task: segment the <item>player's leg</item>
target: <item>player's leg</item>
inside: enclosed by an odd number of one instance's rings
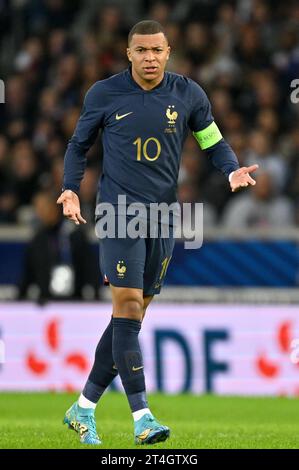
[[[117,374],[112,355],[112,337],[113,327],[112,317],[100,340],[96,349],[94,363],[84,388],[79,398],[66,413],[63,422],[80,434],[80,442],[90,444],[101,444],[100,439],[97,433],[94,415],[95,409],[98,402],[105,390],[111,383]]]
[[[138,444],[153,444],[160,441],[164,441],[169,435],[169,429],[157,422],[149,409],[146,393],[143,359],[138,338],[141,327],[142,320],[145,312],[143,293],[142,289],[130,289],[111,286],[113,305],[113,338],[112,345],[113,357],[126,393],[133,417],[134,421],[134,426],[135,442]],[[151,299],[149,295],[146,300],[146,308]]]
[[[143,307],[142,322],[144,318],[146,313],[147,308],[149,305],[151,301],[152,301],[154,296],[152,295],[143,295]]]
[[[134,421],[134,426],[135,442],[139,444],[145,444],[149,443],[154,444],[152,443],[163,441],[169,436],[170,432],[169,428],[158,423],[150,412],[150,416],[143,415],[139,420]],[[143,322],[146,312],[147,308],[151,302],[154,297],[153,295],[144,295],[143,300],[144,298],[143,317]]]
[[[95,352],[94,362],[86,383],[78,401],[80,406],[86,408],[94,408],[95,410],[97,404],[104,392],[111,383],[118,373],[113,360],[112,353],[112,343],[113,323],[112,316],[111,319],[100,339]]]
[[[106,389],[111,383],[118,373],[113,360],[112,349],[113,322],[112,317],[100,339],[96,348],[94,362],[86,383],[79,397],[78,401],[74,403],[66,413],[63,422],[80,434],[80,440],[82,443],[95,444],[100,444],[101,442],[96,430],[96,425],[94,415],[97,404]]]
[[[100,340],[96,349],[94,363],[84,388],[79,398],[66,413],[63,422],[80,434],[80,442],[90,444],[100,444],[101,442],[96,430],[96,426],[94,414],[96,406],[101,396],[117,374],[112,357],[112,336],[113,328],[112,317]]]
[[[112,344],[113,322],[112,317],[97,346],[95,354],[94,363],[84,388],[79,398],[78,405],[84,408],[94,408],[95,410],[97,404],[104,392],[118,374],[118,372],[113,360],[112,351]],[[142,319],[144,318],[146,310],[153,297],[154,296],[145,296],[143,299],[143,308]]]
[[[112,317],[97,346],[95,353],[94,363],[84,388],[79,398],[78,405],[84,408],[94,408],[95,410],[97,404],[104,392],[118,374],[117,368],[114,363],[112,352],[112,344],[113,322]],[[144,318],[146,310],[153,297],[154,296],[145,296],[143,300],[143,310],[142,319]]]
[[[163,239],[165,238],[147,239],[147,258],[144,270],[144,298],[143,319],[147,307],[151,301],[154,295],[159,293],[164,281],[167,269],[171,258],[174,245],[174,240],[172,237]],[[140,444],[147,443],[153,443],[162,441],[168,438],[170,431],[168,427],[160,425],[153,416],[145,415],[135,422],[135,442]]]
[[[96,433],[94,419],[90,420],[89,415],[94,416],[94,410],[98,401],[102,395],[104,391],[110,384],[118,372],[113,360],[112,351],[112,344],[113,322],[111,320],[101,338],[96,349],[95,358],[93,366],[85,386],[79,398],[78,402],[71,407],[66,414],[64,421],[75,430],[80,431],[80,427],[79,417],[83,422],[86,413],[88,421],[94,425],[91,434],[97,438],[91,440],[88,431],[80,437],[82,442],[96,443],[100,442]],[[145,258],[144,244],[144,240],[140,243],[133,242],[133,246],[129,240],[127,247],[108,240],[102,243],[101,258],[101,265],[103,269],[103,274],[108,272],[109,278],[116,283],[123,279],[123,275],[118,268],[118,258],[123,258],[123,252],[127,255],[125,262],[129,273],[134,273],[134,278],[131,277],[124,280],[127,284],[142,285],[143,270],[142,266]],[[154,296],[150,295],[143,298],[142,318],[144,317],[146,309],[153,297]],[[86,429],[83,423],[82,430]]]
[[[95,409],[97,404],[104,392],[111,383],[118,373],[113,360],[112,351],[112,343],[113,323],[112,316],[110,321],[103,334],[102,335],[96,348],[93,366],[89,375],[88,379],[78,400],[79,405],[84,408],[91,408]],[[117,266],[117,262],[116,260],[119,256],[117,250],[119,244],[116,240],[102,239],[99,244],[100,252],[100,266],[105,284],[109,285],[109,281],[107,279],[107,269],[111,269],[111,266]],[[111,255],[115,253],[117,258],[114,259]]]
[[[140,347],[138,337],[140,331],[144,308],[143,292],[142,289],[115,287],[117,286],[110,285],[111,290],[113,307],[113,328],[112,351],[113,357],[127,395],[130,406],[133,413],[139,410],[148,408],[145,391],[145,385],[142,356]]]
[[[79,432],[78,417],[78,411],[80,418],[85,414],[94,416],[94,412],[97,404],[104,391],[111,383],[118,372],[113,358],[112,351],[113,320],[111,319],[98,344],[96,350],[94,363],[84,388],[78,400],[67,412],[63,421]],[[142,294],[144,261],[146,256],[144,240],[118,239],[104,239],[100,241],[100,254],[102,274],[110,280],[113,284],[140,286],[140,291]],[[92,425],[91,434],[96,435],[94,419],[89,421]],[[87,430],[85,435],[80,438],[83,443],[89,431]],[[94,443],[98,443],[98,439],[94,439]],[[141,297],[142,306],[143,308],[143,300]]]

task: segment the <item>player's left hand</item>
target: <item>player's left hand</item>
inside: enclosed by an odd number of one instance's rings
[[[233,172],[230,183],[231,188],[232,192],[235,192],[240,189],[244,187],[247,187],[249,184],[253,186],[256,184],[256,181],[251,177],[249,173],[251,173],[257,170],[259,166],[255,164],[248,167],[243,167]]]

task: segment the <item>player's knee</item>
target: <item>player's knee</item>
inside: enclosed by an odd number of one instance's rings
[[[141,299],[135,298],[137,299],[124,299],[121,303],[118,314],[114,316],[120,316],[134,320],[140,321],[142,320],[143,312],[143,300]]]

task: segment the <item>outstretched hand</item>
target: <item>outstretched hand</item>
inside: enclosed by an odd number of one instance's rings
[[[76,225],[83,224],[87,223],[85,219],[81,216],[80,207],[80,202],[77,194],[70,190],[65,190],[60,196],[57,201],[57,204],[63,204],[63,215],[69,219],[75,222]]]
[[[243,187],[247,187],[249,184],[253,186],[256,184],[256,181],[251,177],[249,173],[251,173],[257,170],[259,165],[255,164],[248,167],[243,167],[233,172],[230,183],[231,188],[232,192],[236,192],[238,190]]]

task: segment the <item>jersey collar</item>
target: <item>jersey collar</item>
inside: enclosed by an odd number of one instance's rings
[[[155,91],[159,89],[164,87],[166,83],[167,77],[167,72],[164,72],[164,75],[162,80],[157,86],[150,90],[145,90],[133,79],[132,74],[132,69],[131,64],[125,71],[125,75],[127,79],[130,83],[132,85],[139,90],[145,93],[150,93]]]

